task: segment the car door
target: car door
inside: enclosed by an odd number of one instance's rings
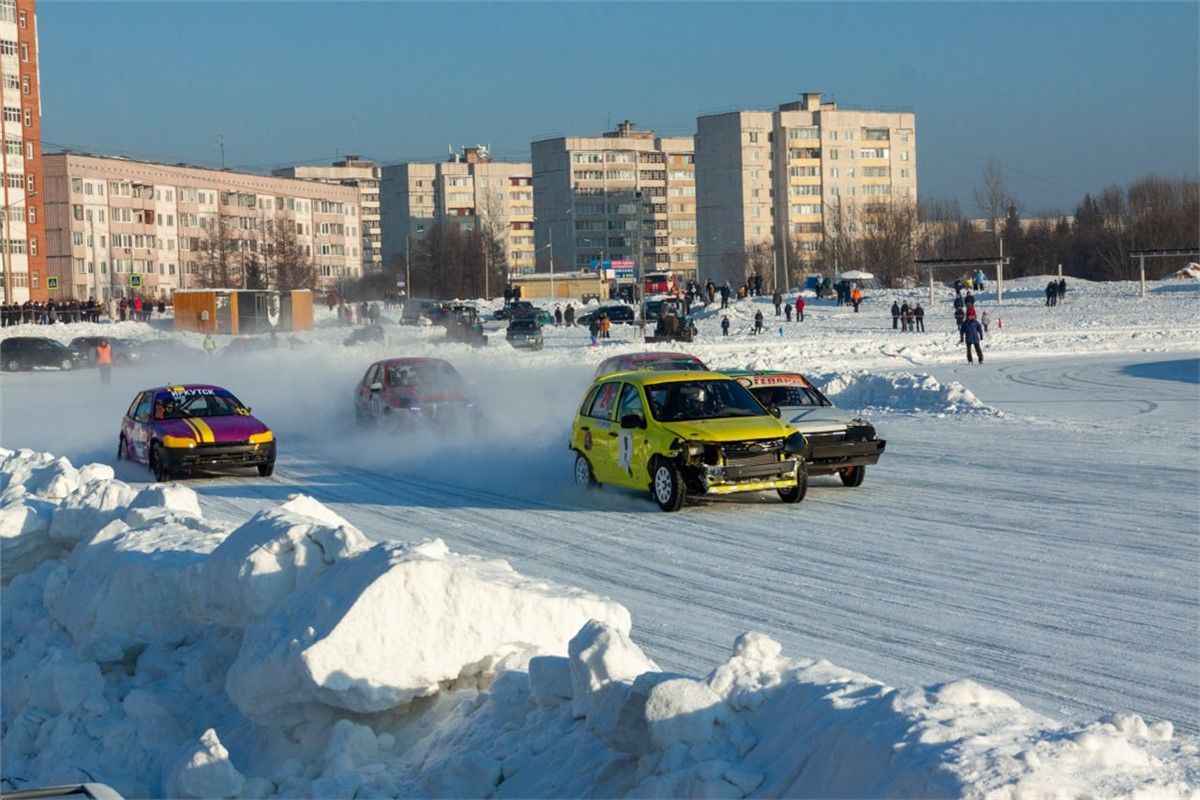
[[[618,483],[625,484],[616,468],[616,463],[619,425],[613,418],[621,386],[619,380],[603,383],[592,396],[588,404],[582,411],[580,430],[583,434],[583,447],[597,480],[602,483]]]
[[[621,390],[615,419],[618,427],[617,443],[615,450],[616,469],[626,484],[635,487],[646,486],[649,482],[649,463],[650,454],[648,416],[639,386],[632,383],[624,383]],[[634,419],[638,420],[638,424],[625,426]]]
[[[377,419],[382,416],[383,371],[381,364],[375,363],[369,367],[357,388],[356,397],[356,410],[362,415],[373,419]],[[378,389],[372,389],[376,384],[380,384]]]
[[[148,463],[150,442],[152,438],[152,431],[150,422],[153,391],[144,391],[137,396],[131,404],[122,423],[122,428],[127,444],[127,452],[133,460],[143,463]]]

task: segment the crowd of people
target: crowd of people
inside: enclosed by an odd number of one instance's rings
[[[153,300],[139,296],[131,298],[110,298],[103,303],[91,296],[87,300],[69,299],[60,300],[50,299],[44,302],[27,300],[22,303],[13,302],[0,304],[0,325],[5,327],[26,324],[44,325],[62,323],[99,322],[102,315],[110,321],[148,321],[156,311],[160,316],[165,315],[167,308],[165,300],[160,299],[156,306]]]

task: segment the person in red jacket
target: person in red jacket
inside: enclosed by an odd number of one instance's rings
[[[803,296],[798,296],[796,302],[797,321],[800,322],[804,320],[804,314],[805,302]]]

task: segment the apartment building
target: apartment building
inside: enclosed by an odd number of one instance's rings
[[[487,146],[464,147],[462,154],[452,154],[446,162],[413,162],[383,167],[380,200],[384,261],[389,261],[395,256],[405,257],[427,231],[438,225],[457,225],[463,230],[479,229],[488,232],[500,242],[510,273],[532,272],[534,260],[533,220],[534,208],[531,167],[528,162],[501,162],[493,160]]]
[[[359,188],[328,183],[72,153],[44,154],[44,183],[45,253],[48,273],[59,285],[49,293],[56,299],[142,296],[168,300],[176,288],[202,288],[212,263],[211,253],[224,248],[236,279],[244,282],[256,267],[271,289],[271,264],[282,237],[295,244],[301,257],[312,260],[318,290],[339,289],[343,280],[361,276]]]
[[[683,280],[696,277],[698,248],[695,145],[692,137],[656,137],[653,131],[637,131],[632,122],[626,121],[599,137],[563,137],[532,142],[532,153],[536,223],[537,272],[549,272],[552,258],[555,270],[571,271],[591,269],[604,262],[611,264],[619,278],[632,277],[629,272],[671,269]]]
[[[700,278],[737,287],[753,270],[762,273],[767,285],[794,286],[818,261],[826,234],[835,230],[852,237],[868,232],[871,212],[894,203],[917,203],[915,116],[912,112],[842,108],[834,101],[822,101],[820,93],[807,93],[797,102],[785,104],[772,111],[739,111],[698,117],[696,143],[698,224],[702,233],[699,243]],[[767,256],[757,263],[746,256],[757,251]]]
[[[351,155],[328,166],[294,166],[273,170],[272,174],[279,177],[321,181],[357,187],[359,194],[362,264],[363,274],[381,271],[383,266],[380,205],[379,193],[382,170],[370,161],[361,159],[356,155]]]
[[[42,165],[40,93],[35,0],[0,0],[0,71],[2,75],[3,114],[0,118],[0,133],[4,146],[0,223],[0,298],[5,302],[45,301],[49,297],[46,264],[44,215],[42,211]]]

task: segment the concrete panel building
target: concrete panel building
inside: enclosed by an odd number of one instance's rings
[[[316,272],[316,290],[340,289],[343,280],[361,277],[359,188],[312,181],[70,153],[44,155],[45,250],[49,275],[58,279],[58,288],[50,293],[55,299],[141,296],[168,299],[176,288],[205,288],[214,242],[223,241],[236,276],[244,283],[249,265],[260,269],[268,288],[272,288],[272,263],[282,230]],[[247,288],[241,285],[216,288]]]
[[[818,260],[827,231],[838,229],[853,237],[868,223],[863,216],[875,206],[893,203],[917,203],[915,116],[912,112],[843,108],[810,92],[799,101],[782,105],[775,111],[737,111],[698,117],[696,143],[700,278],[737,287],[753,271],[762,272],[766,285],[794,286]]]
[[[463,230],[481,229],[500,243],[510,272],[532,272],[534,251],[533,228],[534,207],[531,168],[528,162],[494,162],[486,146],[464,147],[463,154],[453,154],[446,162],[413,162],[383,167],[380,193],[383,251],[385,264],[395,256],[406,257],[410,250],[418,246],[425,232],[437,225],[457,225]]]
[[[359,191],[362,267],[364,274],[381,271],[383,264],[382,238],[379,194],[382,170],[370,161],[352,155],[329,166],[294,166],[273,170],[272,174],[276,176],[355,186]]]
[[[42,190],[42,156],[38,40],[34,0],[0,0],[0,71],[2,75],[3,112],[0,116],[0,136],[5,144],[0,181],[0,227],[0,260],[0,301],[22,303],[28,301],[43,302],[48,299],[49,280],[46,270],[45,235]]]
[[[533,142],[532,147],[536,224],[537,272],[550,272],[552,254],[554,269],[566,271],[588,269],[601,262],[631,264],[641,272],[671,269],[684,281],[695,276],[697,264],[696,155],[692,137],[656,137],[652,131],[639,131],[627,120],[599,137],[563,137]]]

